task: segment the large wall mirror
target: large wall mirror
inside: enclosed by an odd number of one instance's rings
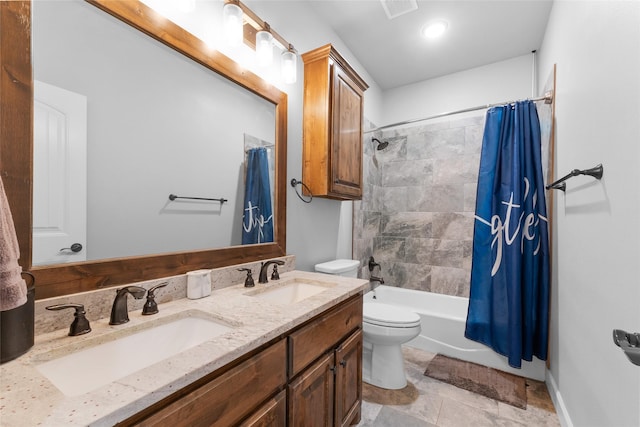
[[[21,252],[21,266],[34,272],[38,299],[166,276],[201,268],[212,268],[285,254],[285,206],[287,97],[282,92],[137,1],[92,1],[85,2],[2,2],[2,127],[2,176],[14,215]],[[267,145],[272,158],[274,242],[240,246],[246,149],[255,144]],[[86,235],[82,251],[62,250],[77,242],[62,240],[50,246],[58,248],[42,254],[42,236],[47,237],[48,220],[55,226],[62,194],[87,193],[80,211],[86,213]],[[72,139],[78,134],[87,136],[80,157],[86,159],[78,178],[66,179],[70,188],[57,189],[53,186],[57,179],[53,169],[68,175],[73,154],[43,153],[39,141],[62,134]],[[225,199],[225,203],[184,199],[169,201],[169,194]],[[72,130],[68,120],[55,121],[59,109],[65,117],[80,117],[78,126]],[[73,259],[80,252],[88,261]],[[74,146],[67,141],[59,146]]]

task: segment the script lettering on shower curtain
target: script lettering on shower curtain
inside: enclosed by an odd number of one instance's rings
[[[246,221],[243,224],[243,230],[247,233],[251,233],[256,229],[258,233],[258,239],[257,243],[264,243],[264,226],[272,221],[273,215],[271,215],[266,218],[261,214],[259,213],[259,209],[257,206],[253,206],[251,201],[248,201],[247,206],[244,211],[245,211],[245,217]]]
[[[528,213],[523,211],[518,219],[514,230],[510,233],[512,229],[512,212],[514,208],[519,209],[523,203],[518,204],[514,203],[513,199],[514,193],[510,192],[510,197],[508,201],[504,200],[500,202],[507,207],[504,220],[497,214],[492,216],[490,221],[476,215],[475,218],[491,228],[492,241],[491,248],[495,250],[495,258],[492,267],[491,276],[495,276],[501,265],[503,257],[503,243],[509,246],[513,244],[524,225],[520,240],[520,252],[524,254],[524,239],[531,241],[537,238],[537,246],[532,254],[537,255],[540,249],[540,242],[539,235],[536,231],[540,220],[548,222],[547,218],[536,212],[537,200],[537,190],[531,194],[533,211]],[[528,178],[524,178],[525,189],[524,200],[529,196],[530,187]]]

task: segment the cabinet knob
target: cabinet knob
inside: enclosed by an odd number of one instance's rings
[[[346,362],[345,360],[341,360],[339,363],[340,365],[344,367],[346,366]]]

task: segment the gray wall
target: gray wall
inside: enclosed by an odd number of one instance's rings
[[[557,192],[554,219],[554,233],[550,360],[550,374],[547,383],[553,386],[558,409],[566,425],[585,426],[640,426],[640,367],[631,364],[611,339],[612,328],[640,332],[640,324],[640,142],[640,1],[555,1],[540,54],[540,85],[546,80],[548,68],[557,63],[556,143],[556,175],[561,176],[576,168],[588,168],[602,162],[605,175],[600,182],[588,177],[577,177],[567,182],[567,193]]]

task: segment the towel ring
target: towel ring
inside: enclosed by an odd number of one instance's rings
[[[34,285],[35,283],[35,277],[31,272],[27,271],[21,271],[21,274],[29,276],[31,280],[31,284],[28,284],[27,287],[30,287]]]
[[[308,186],[301,181],[297,181],[294,177],[294,179],[292,179],[290,183],[291,185],[294,189],[298,198],[304,202],[305,203],[310,203],[313,199],[313,195],[310,190]],[[308,200],[304,199],[300,193],[298,192],[297,187],[298,183],[299,184],[309,193],[309,198]]]

